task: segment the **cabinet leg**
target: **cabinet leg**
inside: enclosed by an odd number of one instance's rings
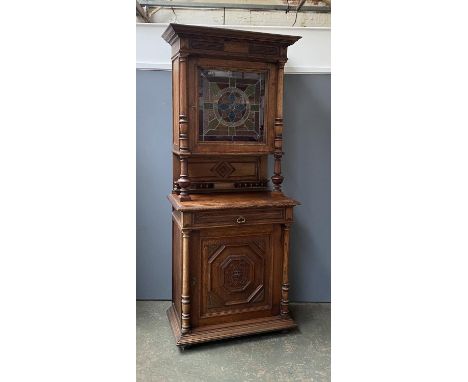
[[[190,332],[190,286],[189,257],[189,230],[184,229],[182,232],[183,245],[182,250],[182,297],[181,295],[182,311],[181,330],[182,334],[186,334]]]
[[[289,281],[288,277],[289,259],[289,244],[290,228],[290,224],[284,224],[283,227],[283,269],[281,293],[282,296],[281,301],[281,315],[289,315],[289,299],[288,301],[289,293]]]

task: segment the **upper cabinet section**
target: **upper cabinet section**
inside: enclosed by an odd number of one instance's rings
[[[217,28],[170,24],[162,36],[172,47],[174,124],[173,152],[177,155],[189,156],[193,154],[216,155],[231,154],[264,155],[279,150],[277,141],[281,138],[282,128],[282,94],[284,65],[287,60],[287,48],[301,37],[290,36]]]

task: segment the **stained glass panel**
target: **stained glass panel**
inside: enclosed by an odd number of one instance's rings
[[[265,72],[250,72],[215,70],[200,70],[199,95],[199,141],[205,142],[216,141],[245,141],[264,142],[264,136]]]

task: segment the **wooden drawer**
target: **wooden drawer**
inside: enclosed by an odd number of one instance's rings
[[[261,208],[257,209],[246,209],[207,211],[198,212],[193,215],[193,226],[229,226],[233,225],[237,226],[244,225],[280,222],[285,220],[285,208]]]

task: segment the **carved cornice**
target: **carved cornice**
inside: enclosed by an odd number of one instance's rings
[[[288,46],[293,44],[301,38],[301,36],[296,36],[266,33],[262,32],[256,32],[218,28],[197,26],[171,23],[164,32],[162,36],[171,46],[176,39],[182,37],[207,38],[215,38],[219,37],[232,40],[248,42],[278,44],[285,46]]]

